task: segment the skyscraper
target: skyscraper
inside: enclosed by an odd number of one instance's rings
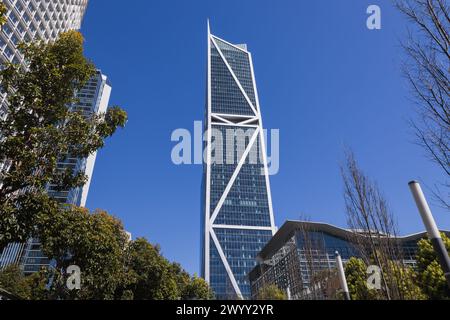
[[[94,76],[90,79],[80,91],[75,93],[77,102],[68,107],[74,111],[82,112],[84,116],[89,117],[95,114],[104,113],[107,109],[112,88],[109,83],[106,76],[98,70]],[[69,167],[73,168],[75,172],[83,172],[88,178],[87,183],[82,187],[76,188],[69,190],[57,191],[52,184],[47,187],[49,195],[62,204],[69,204],[84,207],[86,202],[95,162],[96,158],[96,153],[94,153],[86,159],[82,159],[70,156],[58,163],[58,168],[64,170]],[[20,264],[26,274],[38,271],[43,267],[48,265],[50,261],[43,255],[38,239],[31,239],[25,244],[13,243],[8,245],[0,257],[0,268],[4,267],[11,264]]]
[[[82,112],[85,117],[90,117],[95,114],[104,113],[107,109],[112,88],[109,83],[106,76],[101,73],[98,69],[96,74],[90,79],[80,91],[75,93],[77,102],[68,107],[74,111]],[[72,167],[75,172],[83,172],[89,179],[83,187],[60,191],[56,190],[52,184],[47,187],[49,195],[60,203],[74,205],[83,207],[85,206],[90,185],[97,153],[93,153],[88,159],[72,157],[70,156],[58,163],[58,168],[62,170]],[[5,251],[11,246],[20,246],[23,248],[18,262],[21,266],[25,274],[33,273],[38,271],[43,267],[47,266],[51,263],[41,250],[39,239],[30,239],[25,245],[19,244],[10,244]],[[0,257],[0,267],[2,262]]]
[[[256,87],[251,54],[247,50],[247,45],[234,45],[211,34],[208,26],[207,101],[206,105],[205,138],[206,161],[204,165],[202,213],[202,275],[210,284],[218,299],[249,298],[251,294],[248,274],[256,264],[256,256],[273,235],[275,231],[265,145],[259,101]]]
[[[91,78],[79,92],[75,93],[76,100],[77,102],[68,107],[73,111],[81,112],[87,118],[96,114],[100,114],[106,112],[108,105],[112,88],[108,81],[107,77],[97,70],[96,74]],[[62,170],[69,168],[73,168],[75,172],[84,172],[88,179],[84,186],[69,190],[57,191],[54,185],[48,185],[48,194],[61,203],[70,204],[83,207],[85,206],[90,185],[96,158],[96,153],[94,153],[86,159],[82,159],[70,156],[65,160],[58,162],[58,168]]]
[[[48,41],[56,39],[60,33],[70,30],[77,30],[81,27],[81,23],[89,0],[2,0],[8,10],[6,14],[7,22],[1,27],[0,38],[0,63],[8,62],[23,63],[23,58],[17,49],[17,44],[34,40],[39,40]],[[6,96],[0,91],[0,117],[4,117],[6,114],[5,102]]]
[[[23,58],[17,49],[17,43],[35,40],[51,41],[56,39],[60,33],[71,30],[77,30],[81,27],[81,23],[89,0],[4,0],[3,2],[8,10],[6,14],[7,22],[2,26],[0,34],[0,63],[10,62],[17,63],[24,63]],[[78,103],[67,107],[82,111],[86,116],[105,111],[108,104],[111,88],[106,77],[99,70],[80,92],[75,93],[79,101]],[[40,250],[39,239],[30,239],[26,244],[12,243],[8,245],[0,256],[0,268],[13,264],[21,264],[26,273],[37,271],[43,266],[48,265],[49,261]],[[69,158],[57,164],[62,169],[72,166],[77,172],[84,171],[88,177],[88,181],[84,187],[60,192],[56,192],[51,185],[47,187],[49,194],[62,203],[84,206],[87,196],[96,156],[95,153],[86,159]],[[0,117],[6,117],[6,95],[0,91]],[[0,163],[0,169],[5,170],[6,163]]]

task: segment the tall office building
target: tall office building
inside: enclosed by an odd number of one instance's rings
[[[251,55],[246,45],[234,45],[211,34],[208,26],[207,102],[206,107],[205,136],[205,147],[207,158],[204,165],[202,213],[202,275],[210,284],[218,299],[250,298],[251,294],[248,274],[256,264],[255,259],[258,253],[271,238],[275,231],[275,227],[272,207],[265,145],[260,108],[255,81]]]
[[[104,113],[107,109],[111,92],[111,87],[106,76],[101,73],[101,71],[97,71],[95,75],[86,84],[80,91],[75,94],[77,102],[68,107],[72,110],[83,113],[85,117],[90,117],[95,114]],[[96,153],[92,153],[87,159],[82,159],[70,156],[58,163],[58,168],[64,170],[71,167],[75,172],[83,172],[89,178],[84,186],[68,190],[56,190],[52,184],[47,187],[49,195],[61,203],[84,207],[85,206],[90,185],[96,158]],[[23,248],[19,263],[25,274],[33,273],[38,271],[43,267],[47,266],[51,263],[41,250],[39,239],[30,239]]]
[[[0,38],[0,63],[10,62],[17,63],[24,63],[23,58],[17,49],[17,44],[34,40],[42,40],[46,42],[55,40],[59,34],[66,31],[79,29],[89,0],[2,0],[8,10],[6,14],[7,22],[1,27]],[[38,239],[31,239],[25,244],[13,243],[8,245],[0,256],[0,269],[11,264],[22,264],[25,270],[34,271],[43,265],[48,265],[48,259],[42,255]],[[108,103],[111,88],[107,83],[106,77],[98,72],[80,92],[76,93],[80,103],[69,107],[75,109],[84,111],[87,117],[92,113],[105,111]],[[76,171],[84,171],[89,178],[87,184],[82,188],[60,192],[53,191],[52,185],[48,187],[49,193],[62,203],[84,206],[86,199],[95,160],[95,154],[86,159],[80,159],[70,158],[58,164],[60,168],[74,167]],[[0,91],[0,117],[6,117],[6,95]],[[0,170],[7,170],[7,162],[1,162]]]

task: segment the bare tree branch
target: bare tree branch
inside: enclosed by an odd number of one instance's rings
[[[415,133],[418,145],[424,148],[432,161],[436,163],[445,173],[444,182],[439,183],[440,188],[449,190],[450,168],[450,29],[450,8],[448,2],[444,0],[394,0],[395,5],[409,20],[412,28],[406,41],[401,44],[407,56],[403,64],[403,72],[411,88],[412,96],[416,106],[417,119],[411,120],[411,126]],[[450,211],[449,197],[443,197],[441,191],[436,189],[435,196],[438,200],[439,204]]]

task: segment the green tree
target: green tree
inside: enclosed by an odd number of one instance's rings
[[[350,293],[352,300],[377,300],[381,299],[380,293],[375,290],[370,290],[367,285],[367,266],[362,259],[355,258],[351,258],[345,265],[345,272]]]
[[[129,241],[119,220],[99,210],[91,214],[87,209],[75,207],[67,207],[53,216],[45,214],[38,218],[39,223],[38,228],[42,230],[40,238],[44,254],[53,261],[52,267],[25,278],[17,267],[0,274],[0,286],[24,299],[81,300],[103,300],[107,299],[140,300],[206,300],[214,297],[207,283],[196,276],[192,277],[177,263],[172,263],[162,256],[159,246],[152,245],[145,238]],[[81,271],[81,289],[70,291],[67,287],[68,274],[66,269],[71,265],[77,265]]]
[[[5,16],[7,12],[7,9],[5,5],[3,4],[5,3],[0,2],[0,27],[4,25],[5,24],[7,20]]]
[[[86,182],[86,176],[82,173],[70,168],[63,170],[58,169],[57,162],[70,156],[84,158],[103,146],[105,139],[113,134],[117,128],[125,125],[127,117],[126,113],[118,107],[112,107],[104,114],[88,117],[67,107],[75,102],[74,93],[82,88],[95,71],[94,65],[83,56],[83,36],[74,30],[60,35],[56,41],[48,43],[40,42],[19,45],[18,48],[25,59],[26,65],[7,63],[3,65],[0,74],[1,87],[7,94],[7,119],[0,119],[0,161],[7,164],[0,169],[0,178],[2,182],[0,190],[0,251],[10,242],[24,242],[31,236],[39,236],[39,229],[34,228],[38,224],[37,217],[47,213],[52,216],[60,209],[54,200],[50,199],[46,192],[46,188],[49,183],[54,184],[57,190],[67,190],[81,186]]]
[[[0,288],[5,290],[22,299],[26,299],[31,295],[31,290],[28,284],[25,280],[23,274],[18,266],[13,265],[7,267],[0,272]]]
[[[257,300],[287,300],[287,296],[286,293],[277,286],[273,284],[262,287],[258,292],[257,295]]]
[[[419,248],[417,255],[417,272],[418,282],[422,289],[429,299],[436,300],[450,299],[450,289],[448,288],[444,273],[439,263],[432,244],[430,240],[426,239],[422,239],[418,244]],[[446,248],[450,255],[450,239],[442,232],[442,238]]]
[[[145,238],[139,238],[129,244],[127,249],[125,266],[128,273],[128,282],[123,289],[124,291],[128,290],[132,292],[134,300],[176,300],[180,298],[181,294],[178,283],[179,279],[173,271],[173,265],[161,255],[160,248],[151,244]]]
[[[345,264],[345,272],[350,293],[353,300],[381,300],[385,299],[385,296],[381,290],[369,289],[367,285],[368,276],[367,271],[368,267],[362,259],[352,258]],[[396,299],[411,300],[423,300],[427,298],[417,284],[417,278],[415,272],[411,268],[403,266],[400,262],[388,261],[387,265],[383,267],[384,271],[392,275],[387,285],[392,287],[396,286],[399,292],[400,297]]]
[[[97,211],[91,214],[87,209],[75,207],[68,207],[53,216],[45,214],[39,217],[40,238],[44,254],[55,262],[55,266],[52,270],[52,279],[49,291],[51,299],[115,299],[117,287],[121,285],[126,278],[124,266],[125,259],[124,254],[128,240],[121,221],[109,215],[103,211]],[[69,265],[75,265],[81,268],[81,289],[70,291],[66,287],[67,276],[66,271]]]
[[[151,244],[144,238],[139,238],[130,243],[126,249],[125,258],[126,281],[123,284],[117,291],[116,296],[124,298],[139,300],[206,300],[213,299],[213,293],[206,282],[196,276],[192,277],[177,263],[171,263],[161,254],[160,247]]]
[[[29,276],[25,277],[19,267],[15,265],[10,265],[0,272],[0,288],[1,288],[11,293],[21,299],[28,300],[38,300],[45,299],[47,296],[46,284],[48,283],[47,278],[45,273],[36,273]]]
[[[194,275],[194,277],[190,277],[188,284],[182,288],[181,295],[181,300],[210,300],[214,299],[214,294],[213,292],[205,280]]]

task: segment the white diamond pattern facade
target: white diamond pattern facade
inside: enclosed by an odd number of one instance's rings
[[[8,10],[6,15],[7,21],[0,33],[0,63],[6,62],[23,63],[23,58],[19,53],[16,47],[19,43],[34,40],[39,40],[50,41],[56,39],[59,34],[66,31],[79,29],[89,0],[2,0]],[[3,106],[5,102],[5,96],[1,93],[0,100],[0,105]],[[4,107],[0,107],[0,116],[4,116],[6,111]]]
[[[210,284],[218,299],[250,298],[250,287],[248,274],[256,264],[256,256],[276,231],[273,214],[265,145],[260,108],[255,81],[251,54],[247,50],[245,45],[234,45],[211,34],[208,27],[208,54],[206,120],[205,131],[207,136],[205,146],[207,157],[204,167],[202,214],[202,275]],[[223,146],[233,145],[226,150],[227,158],[230,156],[236,160],[232,163],[216,162],[217,151],[214,145],[218,133],[223,139]],[[235,146],[236,135],[238,131],[245,133],[244,144]],[[259,154],[260,162],[252,162],[251,157]],[[228,135],[231,129],[234,136]]]

